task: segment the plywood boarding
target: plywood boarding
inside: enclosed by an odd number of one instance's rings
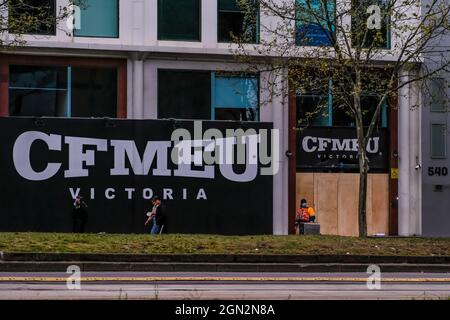
[[[298,206],[301,198],[306,198],[312,206],[316,209],[317,215],[317,219],[321,224],[321,234],[327,234],[349,236],[358,236],[358,219],[357,215],[358,205],[358,198],[359,178],[359,174],[331,173],[297,173],[296,180],[296,197]],[[389,208],[388,191],[389,179],[387,174],[371,174],[368,178],[367,211],[368,235],[383,233],[388,234]]]
[[[301,199],[307,199],[310,205],[316,208],[316,205],[314,197],[314,174],[312,173],[298,173],[296,176],[296,206],[298,207],[300,204]]]
[[[358,235],[358,202],[359,178],[357,174],[338,174],[338,187],[337,191],[338,195],[338,234],[344,236],[353,236]]]
[[[321,223],[321,234],[338,234],[338,200],[337,202],[338,194],[338,175],[332,174],[319,174],[321,175],[314,174],[314,193],[317,215],[317,221]]]
[[[371,175],[371,189],[372,187],[370,206],[371,204],[371,209],[368,213],[368,235],[381,234],[388,235],[389,229],[389,176],[382,174],[378,174],[376,175]]]

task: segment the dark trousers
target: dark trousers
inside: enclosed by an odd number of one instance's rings
[[[85,228],[87,221],[87,215],[85,211],[83,210],[77,210],[75,209],[73,213],[73,233],[83,233],[85,232]]]
[[[85,229],[86,221],[78,219],[77,219],[73,221],[73,233],[84,233],[85,231]]]

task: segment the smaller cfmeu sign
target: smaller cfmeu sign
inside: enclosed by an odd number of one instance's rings
[[[319,168],[330,169],[337,169],[341,170],[358,168],[358,150],[359,146],[355,128],[333,128],[313,127],[304,129],[299,133],[299,137],[297,157],[297,167],[302,168],[321,169]],[[367,154],[369,158],[371,169],[387,170],[388,165],[387,160],[388,151],[387,134],[384,129],[376,131],[368,141],[366,148]]]
[[[319,152],[325,152],[329,151],[336,152],[358,152],[358,139],[349,139],[329,138],[319,137],[307,136],[303,138],[302,143],[303,151],[311,153],[318,151]],[[374,138],[370,138],[367,147],[367,152],[375,154],[379,152],[379,136]],[[345,154],[343,154],[342,158],[346,158]]]

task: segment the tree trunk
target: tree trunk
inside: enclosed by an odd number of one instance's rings
[[[368,168],[369,168],[365,150],[361,151],[363,152],[359,152],[359,158],[360,174],[359,181],[360,179],[359,192],[358,218],[359,226],[359,237],[367,237],[367,214],[366,209],[367,205],[366,201],[367,197],[367,190],[368,172]]]
[[[367,235],[366,201],[367,197],[367,185],[369,164],[366,149],[366,142],[364,129],[363,116],[361,105],[361,96],[362,90],[361,75],[361,71],[358,67],[355,71],[355,80],[353,97],[354,107],[354,113],[356,125],[356,132],[358,143],[359,168],[360,178],[359,192],[358,215],[359,237],[366,237]]]

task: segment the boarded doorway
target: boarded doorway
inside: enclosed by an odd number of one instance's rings
[[[350,173],[296,173],[296,204],[298,206],[302,198],[306,198],[316,211],[317,221],[321,223],[321,234],[348,236],[358,236],[358,205],[359,175]],[[367,207],[367,213],[368,235],[383,234],[387,235],[389,231],[389,174],[370,174],[368,180]]]

